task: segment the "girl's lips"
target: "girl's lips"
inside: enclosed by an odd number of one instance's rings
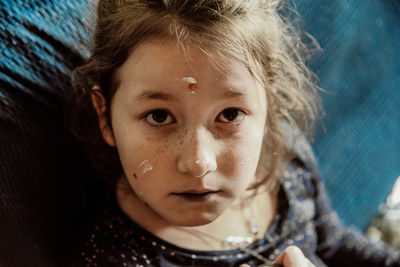
[[[202,189],[200,190],[190,190],[178,193],[179,194],[201,194],[206,193],[217,192],[217,191],[209,189]]]
[[[204,190],[190,190],[179,193],[174,193],[172,194],[183,198],[186,200],[194,202],[200,202],[208,200],[209,198],[217,193],[221,192],[220,191]]]

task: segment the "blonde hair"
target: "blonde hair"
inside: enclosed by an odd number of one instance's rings
[[[72,131],[88,145],[89,153],[102,176],[114,187],[122,170],[116,150],[107,146],[101,137],[97,121],[97,116],[92,106],[88,92],[93,85],[99,85],[108,105],[118,85],[114,77],[115,71],[121,66],[136,47],[150,38],[175,38],[183,51],[192,45],[202,49],[213,61],[215,53],[241,61],[254,76],[259,78],[264,86],[267,96],[267,128],[258,173],[265,173],[253,187],[263,184],[275,185],[279,168],[285,156],[285,147],[280,125],[280,121],[286,121],[304,133],[310,132],[317,116],[319,102],[316,79],[304,64],[312,49],[301,40],[305,35],[293,25],[292,21],[281,15],[289,10],[282,1],[273,0],[100,0],[98,6],[98,16],[94,39],[92,56],[86,64],[74,70],[73,81],[76,96],[72,119]]]

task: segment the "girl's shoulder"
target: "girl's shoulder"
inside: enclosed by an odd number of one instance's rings
[[[297,128],[287,122],[282,121],[280,125],[285,141],[285,146],[288,153],[292,156],[289,165],[293,164],[294,162],[300,164],[304,168],[313,172],[314,175],[318,175],[318,163],[316,158],[311,144],[306,135]]]

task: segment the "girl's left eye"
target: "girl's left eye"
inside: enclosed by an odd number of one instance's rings
[[[220,113],[217,118],[217,121],[228,123],[238,123],[244,119],[246,115],[247,114],[243,111],[237,108],[227,108]]]
[[[156,126],[160,126],[170,124],[174,122],[175,120],[170,114],[168,111],[160,109],[161,110],[155,110],[148,113],[144,116],[145,120],[152,125]]]

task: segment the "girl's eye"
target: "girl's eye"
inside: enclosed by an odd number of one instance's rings
[[[145,116],[146,121],[153,125],[157,126],[166,125],[171,123],[174,122],[174,118],[170,115],[168,111],[159,109],[161,110],[155,110],[148,113]]]
[[[239,109],[235,108],[228,108],[224,110],[218,115],[218,116],[217,120],[222,122],[231,123],[238,123],[244,119],[246,115],[247,114],[243,111]]]

